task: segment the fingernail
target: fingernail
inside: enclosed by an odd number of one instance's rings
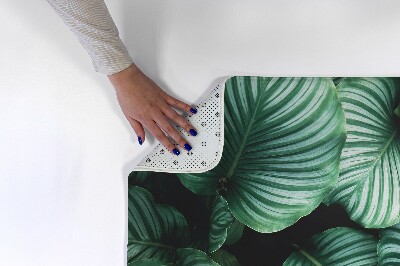
[[[174,154],[179,155],[180,153],[178,149],[174,148],[173,151]]]
[[[189,151],[193,148],[187,143],[185,145],[184,143],[184,148]]]
[[[197,110],[194,108],[190,108],[190,111],[195,114],[197,113]]]
[[[142,144],[142,140],[140,136],[138,136],[138,141],[141,146]]]
[[[194,129],[190,129],[189,131],[191,135],[196,136],[197,134],[197,133]]]

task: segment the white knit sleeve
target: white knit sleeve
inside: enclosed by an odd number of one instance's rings
[[[119,32],[103,0],[47,0],[52,7],[57,12],[64,22],[77,37],[80,42],[89,54],[92,60],[95,71],[108,75],[114,74],[123,70],[130,66],[133,62],[125,46],[119,36]]]

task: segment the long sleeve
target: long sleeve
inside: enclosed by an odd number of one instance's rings
[[[119,32],[110,14],[106,5],[103,0],[47,0],[52,7],[57,12],[64,22],[77,37],[80,42],[89,54],[92,60],[95,71],[108,75],[120,72],[131,65],[133,61],[126,48],[119,36]]]

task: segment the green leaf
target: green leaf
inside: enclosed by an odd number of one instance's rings
[[[149,177],[154,173],[150,171],[134,171],[130,173],[128,177],[129,182],[136,185],[142,185],[146,180]]]
[[[393,112],[400,100],[400,90],[398,80],[391,78],[345,78],[337,87],[338,93],[345,112],[346,119],[347,139],[341,155],[340,174],[337,185],[324,200],[325,204],[339,203],[345,208],[351,219],[367,228],[380,228],[387,227],[400,222],[400,139],[399,128],[396,124],[395,117]]]
[[[336,86],[345,78],[339,77],[333,77],[332,80],[333,81],[335,86]]]
[[[380,232],[380,239],[378,243],[378,265],[383,266],[400,265],[400,223],[388,228],[382,229]]]
[[[128,256],[128,263],[138,260],[149,259],[157,259],[163,262],[174,262],[176,249],[178,247],[185,246],[188,241],[188,230],[185,218],[172,206],[155,203],[152,195],[145,189],[135,186],[130,186],[128,197]]]
[[[284,263],[283,266],[323,266],[322,264],[305,251],[301,250],[303,251],[292,253]]]
[[[235,220],[234,216],[233,216],[228,207],[226,200],[221,196],[217,194],[215,197],[211,207],[210,227],[209,240],[209,252],[213,252],[219,249],[223,244],[227,236],[227,230],[232,224]]]
[[[191,248],[181,248],[177,249],[177,254],[179,258],[179,259],[176,264],[179,266],[202,266],[202,265],[206,266],[210,265],[211,266],[216,266],[220,265],[218,264],[214,261],[205,253],[199,250],[198,250]]]
[[[223,266],[240,266],[240,264],[235,256],[231,254],[225,250],[221,249],[218,250],[211,255],[212,259],[220,265]]]
[[[400,105],[399,105],[394,112],[399,118],[400,116]]]
[[[232,245],[234,244],[241,239],[245,225],[239,221],[237,220],[235,220],[235,221],[230,227],[228,230],[227,235],[227,237],[224,244],[228,245]]]
[[[338,99],[335,87],[330,78],[273,78],[251,77],[234,77],[227,80],[225,86],[224,147],[222,157],[218,165],[211,170],[204,173],[182,173],[178,175],[182,183],[190,190],[199,194],[214,194],[217,189],[227,200],[229,207],[236,219],[258,232],[276,232],[291,225],[315,209],[335,184],[339,173],[339,162],[340,152],[345,140],[344,115]]]
[[[302,265],[306,266],[308,265],[312,266],[316,265],[321,266],[331,266],[342,265],[354,266],[365,265],[377,265],[377,241],[373,236],[352,228],[340,227],[332,228],[312,237],[311,241],[303,248],[299,248],[299,251],[292,253],[284,263],[283,266]]]
[[[222,177],[219,180],[219,176],[224,176],[221,174],[219,175],[218,170],[220,167],[222,157],[219,164],[214,168],[206,172],[200,173],[178,173],[176,174],[184,186],[191,191],[197,194],[202,195],[214,195],[217,190],[218,190],[220,185],[224,185],[226,182],[226,178]],[[227,140],[225,135],[224,146],[225,146]],[[224,150],[222,155],[224,157]],[[226,115],[226,110],[225,113]]]
[[[191,235],[191,242],[189,247],[212,253],[222,246],[227,236],[227,229],[231,226],[235,219],[228,207],[226,200],[218,194],[211,196],[197,196],[197,200],[192,200],[191,203],[193,206],[197,206],[196,212],[206,218],[206,225],[201,220],[203,219],[198,219],[198,226],[194,225],[195,228]]]

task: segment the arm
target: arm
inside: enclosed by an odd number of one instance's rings
[[[170,123],[168,119],[172,120],[192,135],[197,135],[191,124],[180,115],[171,107],[175,107],[184,110],[189,113],[196,113],[196,110],[189,105],[167,94],[153,81],[144,74],[133,62],[126,48],[120,38],[118,30],[103,0],[47,0],[69,28],[73,32],[89,54],[96,71],[106,74],[116,91],[118,101],[125,116],[138,137],[139,144],[145,141],[144,126],[173,154],[180,155],[179,151],[162,130],[163,130],[183,148],[190,150],[191,146]]]
[[[119,72],[130,66],[133,62],[125,46],[119,36],[119,32],[103,0],[47,0],[52,7],[57,12],[64,22],[75,35],[91,57],[93,65],[96,71],[107,75],[111,75]]]

